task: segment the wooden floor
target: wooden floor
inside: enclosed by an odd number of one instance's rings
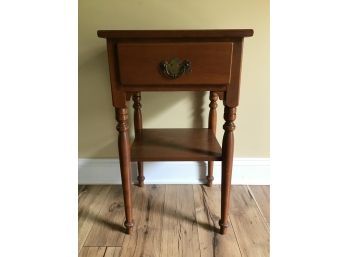
[[[134,232],[131,236],[124,234],[123,224],[124,220],[124,208],[121,186],[79,186],[79,217],[79,241],[79,257],[175,257],[179,256],[196,257],[218,257],[222,256],[237,257],[269,257],[269,186],[232,186],[231,208],[229,218],[230,226],[227,233],[223,236],[218,233],[220,213],[220,186],[207,187],[202,185],[147,185],[143,188],[132,186],[133,197],[135,226]]]

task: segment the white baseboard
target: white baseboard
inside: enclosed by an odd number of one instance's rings
[[[145,184],[201,184],[206,182],[207,162],[196,162],[188,161],[186,162],[144,162],[144,168]],[[79,184],[121,184],[120,168],[118,159],[79,159],[79,163],[78,180]],[[269,158],[234,158],[232,177],[232,184],[265,185],[270,185],[270,162]],[[214,184],[221,184],[221,162],[214,162]],[[133,181],[136,181],[137,164],[133,161],[132,166],[132,173]]]

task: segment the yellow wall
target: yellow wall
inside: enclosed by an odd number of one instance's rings
[[[108,158],[117,156],[114,112],[111,101],[106,52],[106,44],[104,39],[97,38],[96,33],[97,29],[215,29],[250,28],[254,29],[254,37],[245,39],[241,85],[240,104],[237,110],[237,115],[235,137],[235,157],[269,157],[269,0],[217,0],[213,1],[209,0],[112,0],[79,0],[79,43],[78,47],[79,73],[79,158]],[[207,126],[208,108],[208,93],[179,92],[174,94],[158,93],[143,93],[142,98],[144,127],[180,127]],[[217,137],[221,141],[223,133],[222,102],[219,100]],[[129,108],[131,118],[132,110]]]

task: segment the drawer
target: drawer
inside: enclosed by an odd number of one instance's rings
[[[229,84],[230,80],[232,53],[232,43],[226,42],[207,43],[121,43],[117,45],[120,77],[121,84],[128,85],[193,85],[197,84],[204,85],[220,85]]]

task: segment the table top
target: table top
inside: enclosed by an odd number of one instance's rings
[[[216,30],[212,29],[210,30],[98,30],[97,33],[98,37],[105,38],[118,38],[120,39],[125,38],[129,39],[146,38],[208,38],[230,38],[251,37],[254,33],[252,29],[220,29]]]

